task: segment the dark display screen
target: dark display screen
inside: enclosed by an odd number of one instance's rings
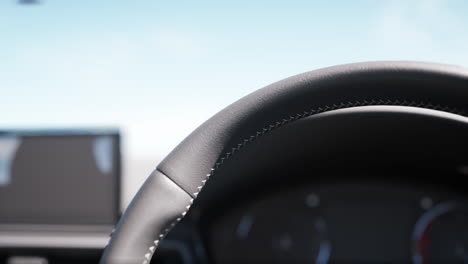
[[[76,225],[113,225],[117,219],[119,207],[120,155],[119,144],[119,136],[117,132],[32,132],[6,132],[0,134],[0,224]]]
[[[218,212],[211,225],[208,237],[214,263],[389,263],[463,263],[466,258],[468,208],[464,195],[440,190],[428,190],[398,185],[342,184],[335,184],[328,185],[304,185],[281,192],[264,195],[238,205],[229,211]]]

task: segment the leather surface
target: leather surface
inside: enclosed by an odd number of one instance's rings
[[[178,186],[163,174],[156,170],[150,175],[132,201],[119,222],[101,259],[101,263],[123,264],[136,263],[142,263],[146,260],[150,259],[162,237],[155,236],[170,227],[172,222],[180,216],[181,208],[185,208],[190,202],[191,197]]]
[[[328,68],[298,75],[263,88],[229,106],[199,127],[159,164],[157,172],[150,176],[130,205],[118,225],[115,233],[101,260],[101,263],[147,263],[154,251],[154,240],[164,236],[190,208],[191,197],[196,197],[209,177],[214,176],[217,168],[221,167],[223,163],[257,137],[284,125],[321,112],[326,112],[330,110],[368,105],[405,105],[439,110],[463,114],[468,106],[468,71],[458,67],[433,64],[405,62],[377,62],[353,64]]]

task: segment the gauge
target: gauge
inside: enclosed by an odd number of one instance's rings
[[[451,201],[438,204],[421,216],[417,222],[413,234],[413,261],[415,264],[450,263],[468,263],[468,210],[466,203]]]
[[[223,224],[215,225],[214,235],[212,241],[215,246],[214,252],[217,263],[310,263],[327,264],[331,253],[331,245],[328,239],[327,226],[326,222],[317,211],[319,200],[318,195],[294,195],[287,197],[279,197],[256,202],[224,216]]]
[[[327,237],[325,221],[321,218],[311,219],[301,217],[295,218],[288,216],[289,219],[283,218],[262,219],[258,216],[245,215],[240,221],[237,227],[236,232],[237,243],[245,250],[239,251],[248,254],[248,260],[257,263],[316,263],[323,264],[327,263],[330,253],[331,247]],[[250,251],[251,246],[256,251]]]

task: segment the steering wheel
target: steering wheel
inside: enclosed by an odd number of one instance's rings
[[[240,156],[258,140],[274,131],[284,129],[297,122],[319,115],[339,115],[343,110],[348,110],[348,114],[359,118],[371,113],[388,117],[391,113],[396,115],[395,123],[404,116],[412,116],[416,120],[439,120],[452,124],[459,122],[467,124],[459,117],[467,115],[465,110],[468,106],[468,71],[459,67],[435,64],[408,62],[369,62],[332,67],[300,74],[275,83],[257,91],[243,98],[224,109],[200,126],[181,143],[161,162],[145,182],[119,221],[104,252],[100,263],[123,264],[148,264],[154,254],[158,254],[158,246],[175,225],[187,214],[193,203],[211,177],[236,177],[234,172],[224,176],[221,169],[236,156]],[[255,157],[248,162],[237,165],[246,167],[255,165]],[[375,105],[387,107],[385,111]]]

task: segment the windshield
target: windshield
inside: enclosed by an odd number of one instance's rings
[[[128,202],[140,184],[163,157],[197,126],[228,104],[261,87],[286,77],[325,66],[371,60],[412,60],[438,62],[468,66],[468,34],[464,34],[468,26],[467,5],[462,1],[288,1],[183,1],[109,1],[9,0],[0,2],[0,85],[2,93],[0,128],[45,128],[118,127],[123,133],[124,167],[124,205]]]

